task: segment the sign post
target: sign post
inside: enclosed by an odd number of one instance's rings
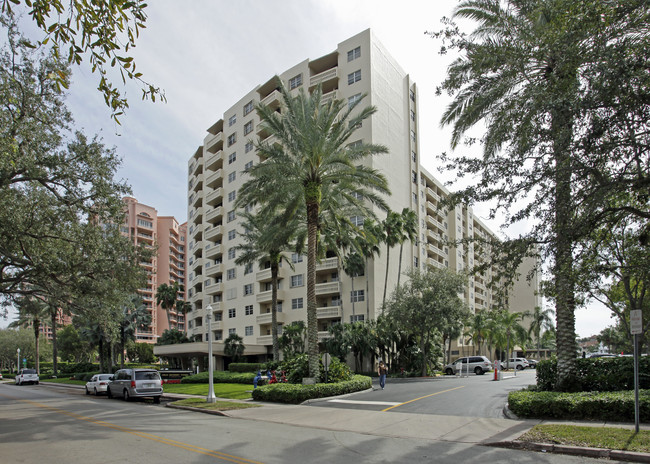
[[[328,373],[329,367],[331,363],[331,355],[328,353],[324,353],[322,357],[322,360],[325,371],[325,383],[329,382],[328,381]]]
[[[633,336],[634,350],[634,377],[635,399],[635,430],[637,434],[639,431],[639,373],[638,360],[639,356],[638,347],[638,335],[642,333],[642,310],[631,310],[630,315],[630,331]]]

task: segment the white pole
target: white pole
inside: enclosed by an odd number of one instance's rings
[[[212,338],[211,329],[212,307],[210,304],[206,308],[208,312],[206,316],[208,327],[208,354],[209,388],[208,395],[205,401],[209,403],[213,403],[217,400],[214,393],[213,374],[213,359]]]
[[[16,373],[18,374],[20,370],[20,348],[18,348],[17,351],[17,368]]]

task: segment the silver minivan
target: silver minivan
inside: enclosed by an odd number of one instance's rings
[[[471,356],[469,357],[464,357],[456,359],[454,362],[444,366],[443,371],[446,375],[452,375],[457,373],[457,364],[461,363],[462,373],[468,373],[472,372],[477,375],[481,375],[492,370],[492,364],[486,356]]]
[[[160,403],[163,392],[162,381],[159,372],[154,369],[120,369],[114,375],[107,388],[107,394],[109,398],[116,397],[121,397],[127,401],[133,398],[144,397],[151,397],[156,404]]]

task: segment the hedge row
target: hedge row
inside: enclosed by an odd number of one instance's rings
[[[253,385],[253,381],[256,374],[251,372],[237,373],[222,371],[213,371],[213,382],[218,383],[232,383]],[[208,372],[207,371],[182,378],[180,382],[186,384],[205,383],[209,383],[209,379]]]
[[[557,419],[573,420],[578,419],[605,421],[623,421],[627,422],[635,420],[634,405],[634,391],[604,392],[589,392],[569,393],[541,391],[518,391],[508,393],[508,408],[518,416],[524,418]],[[650,390],[639,390],[640,422],[650,421]]]
[[[253,399],[259,401],[277,402],[281,403],[298,404],[310,399],[329,397],[365,390],[372,387],[372,382],[371,377],[356,375],[351,380],[330,384],[320,383],[313,385],[304,385],[284,383],[268,385],[254,389],[252,395]]]
[[[229,371],[235,373],[244,373],[242,372],[251,373],[249,372],[255,373],[259,370],[262,370],[266,363],[231,363],[227,366]]]
[[[632,357],[620,357],[610,358],[605,357],[601,358],[580,358],[576,359],[577,369],[576,384],[572,387],[576,391],[613,391],[632,390],[634,386],[634,369]],[[553,391],[557,382],[557,360],[554,358],[550,360],[541,361],[537,367],[537,389],[543,391]],[[645,356],[639,358],[639,389],[650,389],[650,357]]]

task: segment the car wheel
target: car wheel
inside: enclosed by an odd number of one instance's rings
[[[158,396],[154,397],[153,400],[154,404],[160,404],[161,400],[162,399]]]
[[[94,391],[94,395],[97,396],[98,396],[98,392],[95,386]]]
[[[124,389],[123,393],[123,397],[124,401],[130,401],[130,397],[129,393],[127,389]]]
[[[483,369],[481,367],[477,366],[474,370],[475,374],[478,375],[483,375],[484,373]]]
[[[517,365],[516,368],[518,370],[523,370],[523,365]]]
[[[88,395],[90,394],[90,392],[86,386],[85,388],[85,394]]]
[[[111,392],[110,388],[111,387],[107,388],[107,396],[110,400],[111,398],[112,400],[113,396]]]
[[[39,385],[39,381],[36,381],[35,384],[38,385]]]
[[[445,371],[445,374],[448,375],[453,375],[454,373],[452,369],[451,368],[447,368]]]

